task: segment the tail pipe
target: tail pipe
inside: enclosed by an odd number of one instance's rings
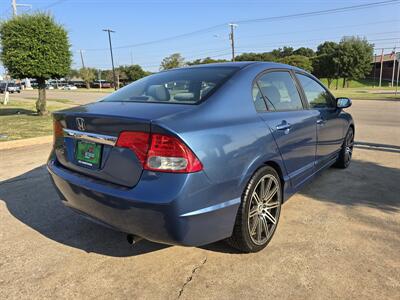
[[[140,237],[132,234],[128,234],[127,237],[127,242],[133,246],[135,246],[138,242],[142,240],[143,238]]]

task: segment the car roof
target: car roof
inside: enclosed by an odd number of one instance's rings
[[[240,69],[242,69],[246,67],[253,67],[251,66],[263,67],[266,69],[272,68],[270,69],[276,68],[289,69],[301,71],[305,72],[305,71],[299,68],[289,65],[280,63],[265,61],[241,61],[237,62],[223,62],[219,63],[201,64],[182,67],[186,69],[196,68],[215,67],[215,68],[222,67],[237,67]],[[180,69],[182,68],[177,68],[175,69],[171,69],[174,70]],[[164,71],[168,71],[170,70],[166,70]]]

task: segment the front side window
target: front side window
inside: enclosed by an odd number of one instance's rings
[[[257,82],[269,110],[274,111],[297,110],[303,109],[303,107],[299,93],[291,76],[289,72],[283,71],[274,71],[261,76]]]
[[[239,70],[239,67],[200,67],[196,68],[184,68],[157,73],[141,79],[129,85],[106,97],[101,101],[127,102],[176,103],[195,104],[205,99],[208,95],[219,87],[237,71]]]
[[[332,97],[324,87],[320,85],[317,81],[305,75],[300,74],[296,74],[302,86],[308,102],[311,108],[319,108],[334,107],[334,105]]]

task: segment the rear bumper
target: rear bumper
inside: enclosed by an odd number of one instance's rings
[[[166,244],[192,246],[199,246],[223,239],[231,235],[238,207],[240,203],[240,197],[233,197],[226,192],[219,190],[221,185],[212,185],[203,172],[187,174],[175,174],[144,171],[138,184],[133,188],[129,189],[105,183],[71,171],[63,167],[51,159],[47,164],[53,183],[60,194],[64,204],[76,211],[96,221],[120,231],[137,235],[149,240]]]

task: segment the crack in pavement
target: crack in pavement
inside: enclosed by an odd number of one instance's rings
[[[198,272],[203,265],[207,262],[207,257],[205,257],[201,262],[201,263],[193,268],[191,274],[186,280],[179,291],[178,297],[179,299],[182,295],[187,284],[192,281],[194,276],[196,272]]]

